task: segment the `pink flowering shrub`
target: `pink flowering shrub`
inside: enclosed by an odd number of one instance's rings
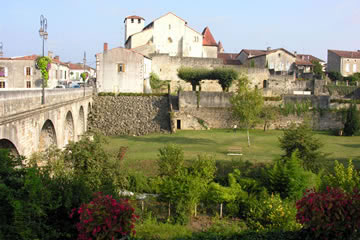
[[[328,187],[325,192],[316,192],[313,190],[309,190],[305,193],[303,198],[296,203],[297,213],[296,217],[297,221],[303,225],[304,229],[308,230],[308,232],[312,237],[312,239],[351,239],[359,235],[360,223],[360,194],[357,190],[351,193],[346,193],[340,189]]]
[[[134,210],[130,205],[127,200],[117,200],[108,195],[104,196],[100,193],[96,193],[93,200],[87,204],[82,204],[79,209],[74,209],[70,215],[71,219],[75,213],[79,214],[79,221],[76,225],[78,232],[78,240],[90,240],[94,239],[98,240],[103,239],[119,239],[124,236],[135,235],[134,224],[135,220],[139,217],[134,214]]]

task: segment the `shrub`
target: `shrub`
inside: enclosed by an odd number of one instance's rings
[[[169,81],[160,80],[159,76],[156,73],[152,72],[150,74],[150,83],[151,89],[153,89],[155,91],[160,91],[164,89],[169,83]]]
[[[214,70],[210,71],[209,76],[210,74],[209,79],[219,80],[218,81],[221,86],[224,92],[228,92],[234,80],[238,79],[239,75],[234,69],[228,68],[215,68]]]
[[[343,80],[343,77],[340,72],[332,71],[331,70],[328,74],[328,77],[333,81],[337,81],[335,80],[339,81]]]
[[[356,104],[351,104],[348,110],[347,109],[346,120],[344,126],[344,134],[347,136],[351,136],[356,135],[359,133],[360,129],[360,119],[359,112],[358,112]]]
[[[301,161],[298,157],[298,150],[295,150],[290,157],[282,160],[278,160],[272,167],[266,171],[266,185],[269,191],[274,193],[278,193],[283,198],[290,198],[295,199],[301,197],[307,188],[311,187],[312,184],[317,184],[312,180],[316,180],[317,176],[311,172],[305,170],[301,165]]]
[[[360,226],[360,195],[357,191],[349,194],[344,192],[340,189],[332,188],[327,188],[327,191],[320,193],[313,190],[308,191],[301,200],[296,203],[297,211],[296,220],[303,225],[304,229],[308,230],[308,234],[311,239],[352,239],[354,237],[359,235],[358,230]]]
[[[334,173],[332,174],[325,175],[322,180],[320,189],[325,190],[328,186],[332,188],[339,188],[348,193],[352,193],[355,189],[360,189],[360,178],[359,174],[352,163],[352,160],[349,160],[348,167],[345,169],[344,165],[339,163],[338,161],[335,161]]]
[[[172,176],[180,172],[182,169],[184,165],[184,153],[181,147],[178,146],[173,144],[170,144],[160,149],[159,150],[158,158],[159,175],[162,176]]]
[[[97,193],[89,204],[82,204],[78,209],[74,209],[70,215],[71,219],[74,213],[78,213],[80,216],[79,221],[76,225],[79,233],[78,239],[82,240],[86,240],[94,238],[99,239],[118,239],[124,236],[128,236],[131,234],[135,235],[134,224],[135,220],[137,217],[134,213],[134,209],[130,205],[127,200],[117,200],[108,195],[104,196],[100,193]]]
[[[265,230],[281,230],[283,231],[296,230],[300,229],[301,226],[297,223],[295,218],[296,214],[296,210],[294,206],[290,203],[282,200],[279,195],[272,195],[256,201],[250,209],[246,217],[246,222],[249,229],[260,231]]]
[[[284,130],[283,135],[279,139],[281,149],[285,150],[285,154],[283,157],[291,158],[292,153],[298,150],[299,153],[298,156],[302,161],[303,167],[314,172],[318,172],[322,168],[324,164],[324,156],[319,150],[323,145],[318,138],[315,138],[313,133],[308,123],[304,122],[297,127],[293,122],[288,129]]]

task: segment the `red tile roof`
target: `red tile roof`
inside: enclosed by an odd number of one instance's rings
[[[238,55],[238,53],[218,53],[218,58],[229,60],[236,60],[236,58]]]
[[[207,26],[203,31],[202,33],[203,37],[203,46],[218,46],[218,45],[210,31],[210,30]]]
[[[71,63],[70,62],[65,64],[68,65],[69,69],[72,70],[82,70],[84,69],[84,65],[81,63],[75,63],[77,64]],[[86,65],[86,70],[90,70],[90,67]]]
[[[326,62],[318,58],[308,54],[297,54],[297,59],[306,60],[311,62],[313,61]]]
[[[295,63],[296,65],[311,66],[313,65],[310,61],[306,60],[298,59],[296,59]]]
[[[14,57],[10,59],[17,60],[36,60],[37,57],[38,59],[38,55],[28,55],[30,56],[15,57]]]
[[[360,51],[350,51],[334,50],[329,50],[327,51],[332,52],[341,57],[348,58],[360,58]]]
[[[292,53],[283,48],[276,48],[278,49],[268,50],[255,50],[245,49],[241,50],[243,51],[249,55],[251,55],[251,56],[247,58],[254,58],[260,56],[267,55],[271,53],[273,53],[279,50],[281,50],[295,57],[296,56]]]
[[[142,17],[134,15],[130,16],[128,16],[124,19],[124,23],[126,19],[140,19],[145,21],[146,20]]]

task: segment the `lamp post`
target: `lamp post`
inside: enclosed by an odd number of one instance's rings
[[[4,56],[3,55],[3,44],[4,43],[0,42],[0,57]]]
[[[84,60],[83,58],[84,66],[84,74],[86,70],[86,52],[84,52]],[[85,90],[86,82],[86,78],[83,79],[84,83],[84,98],[85,96]],[[86,77],[86,74],[85,75]]]
[[[42,39],[42,56],[44,56],[44,41],[48,39],[47,26],[47,20],[42,14],[40,17],[40,27],[39,34]],[[45,85],[44,87],[45,81],[43,77],[42,80],[42,104],[45,104]]]

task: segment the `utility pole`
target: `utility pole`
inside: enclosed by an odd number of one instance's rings
[[[84,60],[83,58],[84,66],[84,71],[86,77],[86,53],[84,50]],[[85,96],[85,89],[86,83],[86,79],[87,78],[83,79],[84,83],[84,98]]]
[[[48,39],[47,26],[47,20],[42,14],[40,17],[40,27],[39,34],[42,39],[42,55],[44,58],[44,41]],[[42,80],[42,104],[45,104],[45,81],[43,77]]]

